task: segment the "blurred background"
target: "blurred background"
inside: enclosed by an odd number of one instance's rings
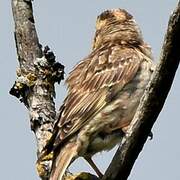
[[[178,2],[177,0],[168,0],[150,1],[138,0],[134,1],[130,0],[113,0],[99,1],[93,0],[89,1],[79,0],[75,1],[65,0],[61,1],[57,0],[52,1],[44,0],[34,0],[34,12],[39,39],[43,46],[49,45],[56,55],[58,60],[65,65],[66,76],[77,62],[87,56],[90,51],[95,30],[95,24],[96,18],[103,10],[114,8],[123,8],[127,10],[134,16],[142,31],[144,38],[152,47],[155,60],[157,62],[159,58],[161,48],[169,17]],[[1,175],[0,179],[5,180],[34,180],[39,179],[36,173],[35,167],[36,157],[36,144],[34,136],[30,129],[30,125],[29,121],[28,112],[23,104],[19,103],[17,99],[8,94],[9,90],[13,84],[16,77],[15,70],[18,65],[13,33],[14,26],[11,9],[11,1],[0,0],[0,20],[1,24],[0,31],[0,48],[1,52],[0,69],[0,105],[1,121],[0,140],[1,144],[0,153],[0,157],[1,161],[0,166]],[[154,179],[165,180],[180,180],[179,168],[180,156],[180,144],[178,139],[180,135],[179,126],[180,128],[179,113],[180,102],[179,99],[180,85],[179,81],[180,77],[180,68],[177,72],[174,82],[164,107],[153,129],[154,137],[152,141],[148,140],[135,165],[128,180],[150,180]],[[94,156],[95,161],[103,172],[114,155],[115,149],[110,152],[100,153]],[[88,171],[94,173],[87,163],[80,158],[70,168],[73,172]],[[59,107],[66,94],[66,88],[63,81],[61,85],[56,87],[57,96],[56,101],[56,106]]]

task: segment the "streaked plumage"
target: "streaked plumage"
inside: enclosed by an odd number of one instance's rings
[[[97,152],[104,150],[108,150],[115,146],[121,139],[123,135],[123,129],[127,128],[133,117],[145,88],[151,76],[153,66],[150,48],[143,40],[140,31],[131,15],[124,10],[120,9],[104,11],[97,19],[96,32],[93,45],[93,49],[89,56],[79,63],[70,74],[66,81],[68,86],[68,94],[64,101],[64,103],[60,110],[60,117],[55,127],[54,134],[47,147],[47,152],[51,151],[55,151],[55,156],[53,168],[51,174],[50,180],[58,180],[58,177],[62,178],[65,171],[71,162],[79,156],[83,156],[87,159]]]

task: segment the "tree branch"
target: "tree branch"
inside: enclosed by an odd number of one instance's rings
[[[146,89],[145,93],[142,98],[140,104],[131,124],[127,134],[123,139],[121,144],[118,149],[111,163],[102,179],[105,180],[127,180],[132,168],[134,163],[143,147],[151,131],[151,129],[157,118],[163,106],[167,96],[172,84],[175,74],[179,64],[180,57],[180,53],[179,49],[180,45],[180,1],[177,7],[173,13],[170,17],[167,32],[162,49],[160,60],[159,64],[158,64],[154,73],[151,81]]]
[[[61,79],[63,79],[64,71],[64,66],[57,62],[55,62],[55,57],[53,53],[54,52],[50,52],[47,46],[42,51],[37,35],[34,22],[33,12],[31,0],[12,0],[12,6],[13,14],[15,25],[15,36],[17,52],[20,67],[17,71],[17,78],[12,88],[11,87],[10,93],[20,99],[25,105],[28,108],[30,116],[31,128],[34,132],[36,137],[37,143],[37,152],[38,156],[49,139],[51,137],[56,114],[55,109],[55,104],[53,98],[55,95],[54,87],[54,83],[56,82],[60,83]],[[48,161],[44,161],[43,167],[47,171],[39,172],[41,176],[45,179],[48,175],[51,165],[51,159],[46,160]]]

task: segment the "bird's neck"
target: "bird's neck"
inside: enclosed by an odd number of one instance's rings
[[[133,31],[133,30],[129,28],[130,29],[121,30],[117,28],[119,27],[113,27],[113,29],[108,29],[103,31],[96,35],[95,39],[94,37],[93,50],[101,48],[105,44],[115,44],[131,46],[137,46],[143,44],[142,36],[137,31]]]

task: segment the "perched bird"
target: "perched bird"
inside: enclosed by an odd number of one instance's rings
[[[119,143],[127,129],[135,113],[146,86],[150,79],[153,70],[154,64],[152,60],[151,49],[143,40],[140,30],[132,16],[126,11],[122,9],[115,9],[105,11],[97,17],[96,30],[92,52],[78,64],[73,69],[66,81],[68,88],[68,93],[60,110],[60,114],[55,126],[54,133],[50,141],[46,147],[47,152],[54,151],[54,160],[50,180],[61,180],[68,166],[77,158],[81,156],[87,160],[99,176],[103,176],[90,158],[96,153],[105,150],[109,150]]]

